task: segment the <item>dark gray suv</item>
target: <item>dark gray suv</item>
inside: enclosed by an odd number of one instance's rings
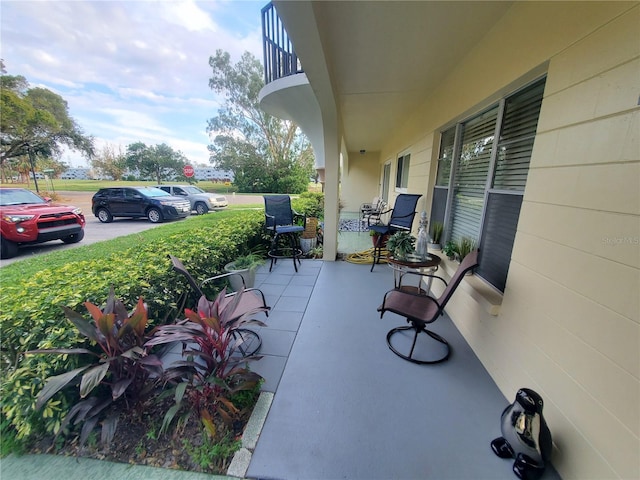
[[[191,210],[190,202],[183,198],[173,196],[158,188],[152,187],[113,187],[100,189],[92,198],[92,212],[101,222],[106,223],[112,222],[114,217],[146,217],[153,223],[159,223],[167,220],[187,217]]]

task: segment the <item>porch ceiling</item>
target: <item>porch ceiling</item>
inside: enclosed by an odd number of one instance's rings
[[[314,16],[323,51],[313,55],[300,55],[301,61],[312,85],[314,84],[313,72],[328,71],[344,129],[348,151],[379,151],[389,133],[427,98],[429,94],[492,27],[510,7],[513,2],[454,2],[450,1],[384,2],[375,1],[321,2],[313,2]],[[292,37],[296,49],[305,52],[306,48],[298,48],[305,38]]]

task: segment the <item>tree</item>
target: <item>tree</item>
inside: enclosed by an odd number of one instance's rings
[[[19,163],[28,160],[32,170],[37,156],[50,159],[59,156],[62,152],[63,147],[82,152],[89,158],[93,155],[93,138],[85,135],[73,118],[69,115],[67,102],[60,96],[45,88],[31,88],[24,77],[5,75],[4,64],[1,64],[2,75],[0,79],[1,90],[0,95],[0,109],[3,113],[0,117],[0,163],[3,171],[8,162],[13,161]]]
[[[91,166],[103,175],[109,176],[116,180],[121,180],[127,167],[125,154],[120,145],[117,150],[113,145],[108,144],[103,147],[101,151],[94,156],[91,161]]]
[[[175,151],[167,145],[163,144],[152,146],[148,146],[140,141],[127,146],[126,161],[127,167],[132,170],[138,170],[141,176],[147,178],[155,178],[157,183],[161,183],[163,178],[174,178],[182,175],[182,169],[187,163],[186,157],[179,151]]]
[[[264,85],[261,63],[250,53],[245,52],[237,64],[232,66],[229,53],[217,50],[215,56],[210,57],[209,63],[214,72],[208,84],[215,92],[223,94],[226,100],[218,115],[208,121],[208,132],[215,135],[213,142],[208,148],[212,155],[211,161],[217,168],[234,171],[234,182],[241,191],[289,193],[299,193],[306,191],[310,178],[313,174],[313,155],[310,143],[294,123],[271,116],[260,109],[258,99],[259,92]]]

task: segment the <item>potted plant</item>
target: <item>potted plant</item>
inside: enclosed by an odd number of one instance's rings
[[[369,234],[371,237],[373,246],[375,247],[380,236],[378,233],[373,230],[369,230]],[[389,237],[388,233],[384,235],[382,235],[380,247],[385,248],[387,244]]]
[[[454,242],[450,241],[444,245],[443,251],[444,253],[448,258],[449,260],[453,260],[455,257],[457,253],[457,246]]]
[[[434,221],[432,225],[431,239],[431,243],[429,244],[429,248],[436,250],[440,250],[441,248],[440,242],[442,235],[444,226],[442,222]]]
[[[237,257],[234,261],[225,264],[224,268],[225,272],[240,274],[244,280],[244,286],[247,288],[253,288],[255,283],[255,272],[256,268],[266,263],[263,257],[255,253],[251,253]],[[229,280],[231,287],[234,291],[241,291],[243,288],[242,280],[236,275],[229,276]]]
[[[300,242],[301,248],[303,253],[306,254],[311,250],[316,247],[317,243],[318,232],[318,228],[319,222],[318,217],[314,217],[306,216],[305,223],[305,228],[301,235]]]
[[[476,241],[468,237],[463,237],[457,242],[456,246],[458,261],[462,262],[465,257],[472,251],[476,248]]]
[[[324,214],[324,194],[320,193],[305,192],[294,202],[295,210],[305,216],[305,229],[301,236],[301,250],[306,254],[317,245],[318,228],[320,220]]]
[[[415,243],[416,239],[407,231],[398,231],[389,237],[387,244],[387,250],[392,253],[395,258],[401,259],[405,258],[415,250]]]

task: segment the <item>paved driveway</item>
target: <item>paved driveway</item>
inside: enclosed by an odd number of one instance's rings
[[[85,235],[83,240],[76,244],[67,245],[60,241],[54,241],[43,244],[21,247],[19,255],[14,258],[0,261],[0,267],[13,263],[32,256],[82,246],[139,232],[162,225],[149,222],[146,218],[137,219],[117,218],[111,223],[105,224],[100,222],[91,212],[91,199],[94,192],[57,192],[60,197],[59,202],[82,208],[86,218]],[[227,195],[230,204],[260,204],[264,201],[261,196]],[[176,221],[188,221],[188,219]]]

